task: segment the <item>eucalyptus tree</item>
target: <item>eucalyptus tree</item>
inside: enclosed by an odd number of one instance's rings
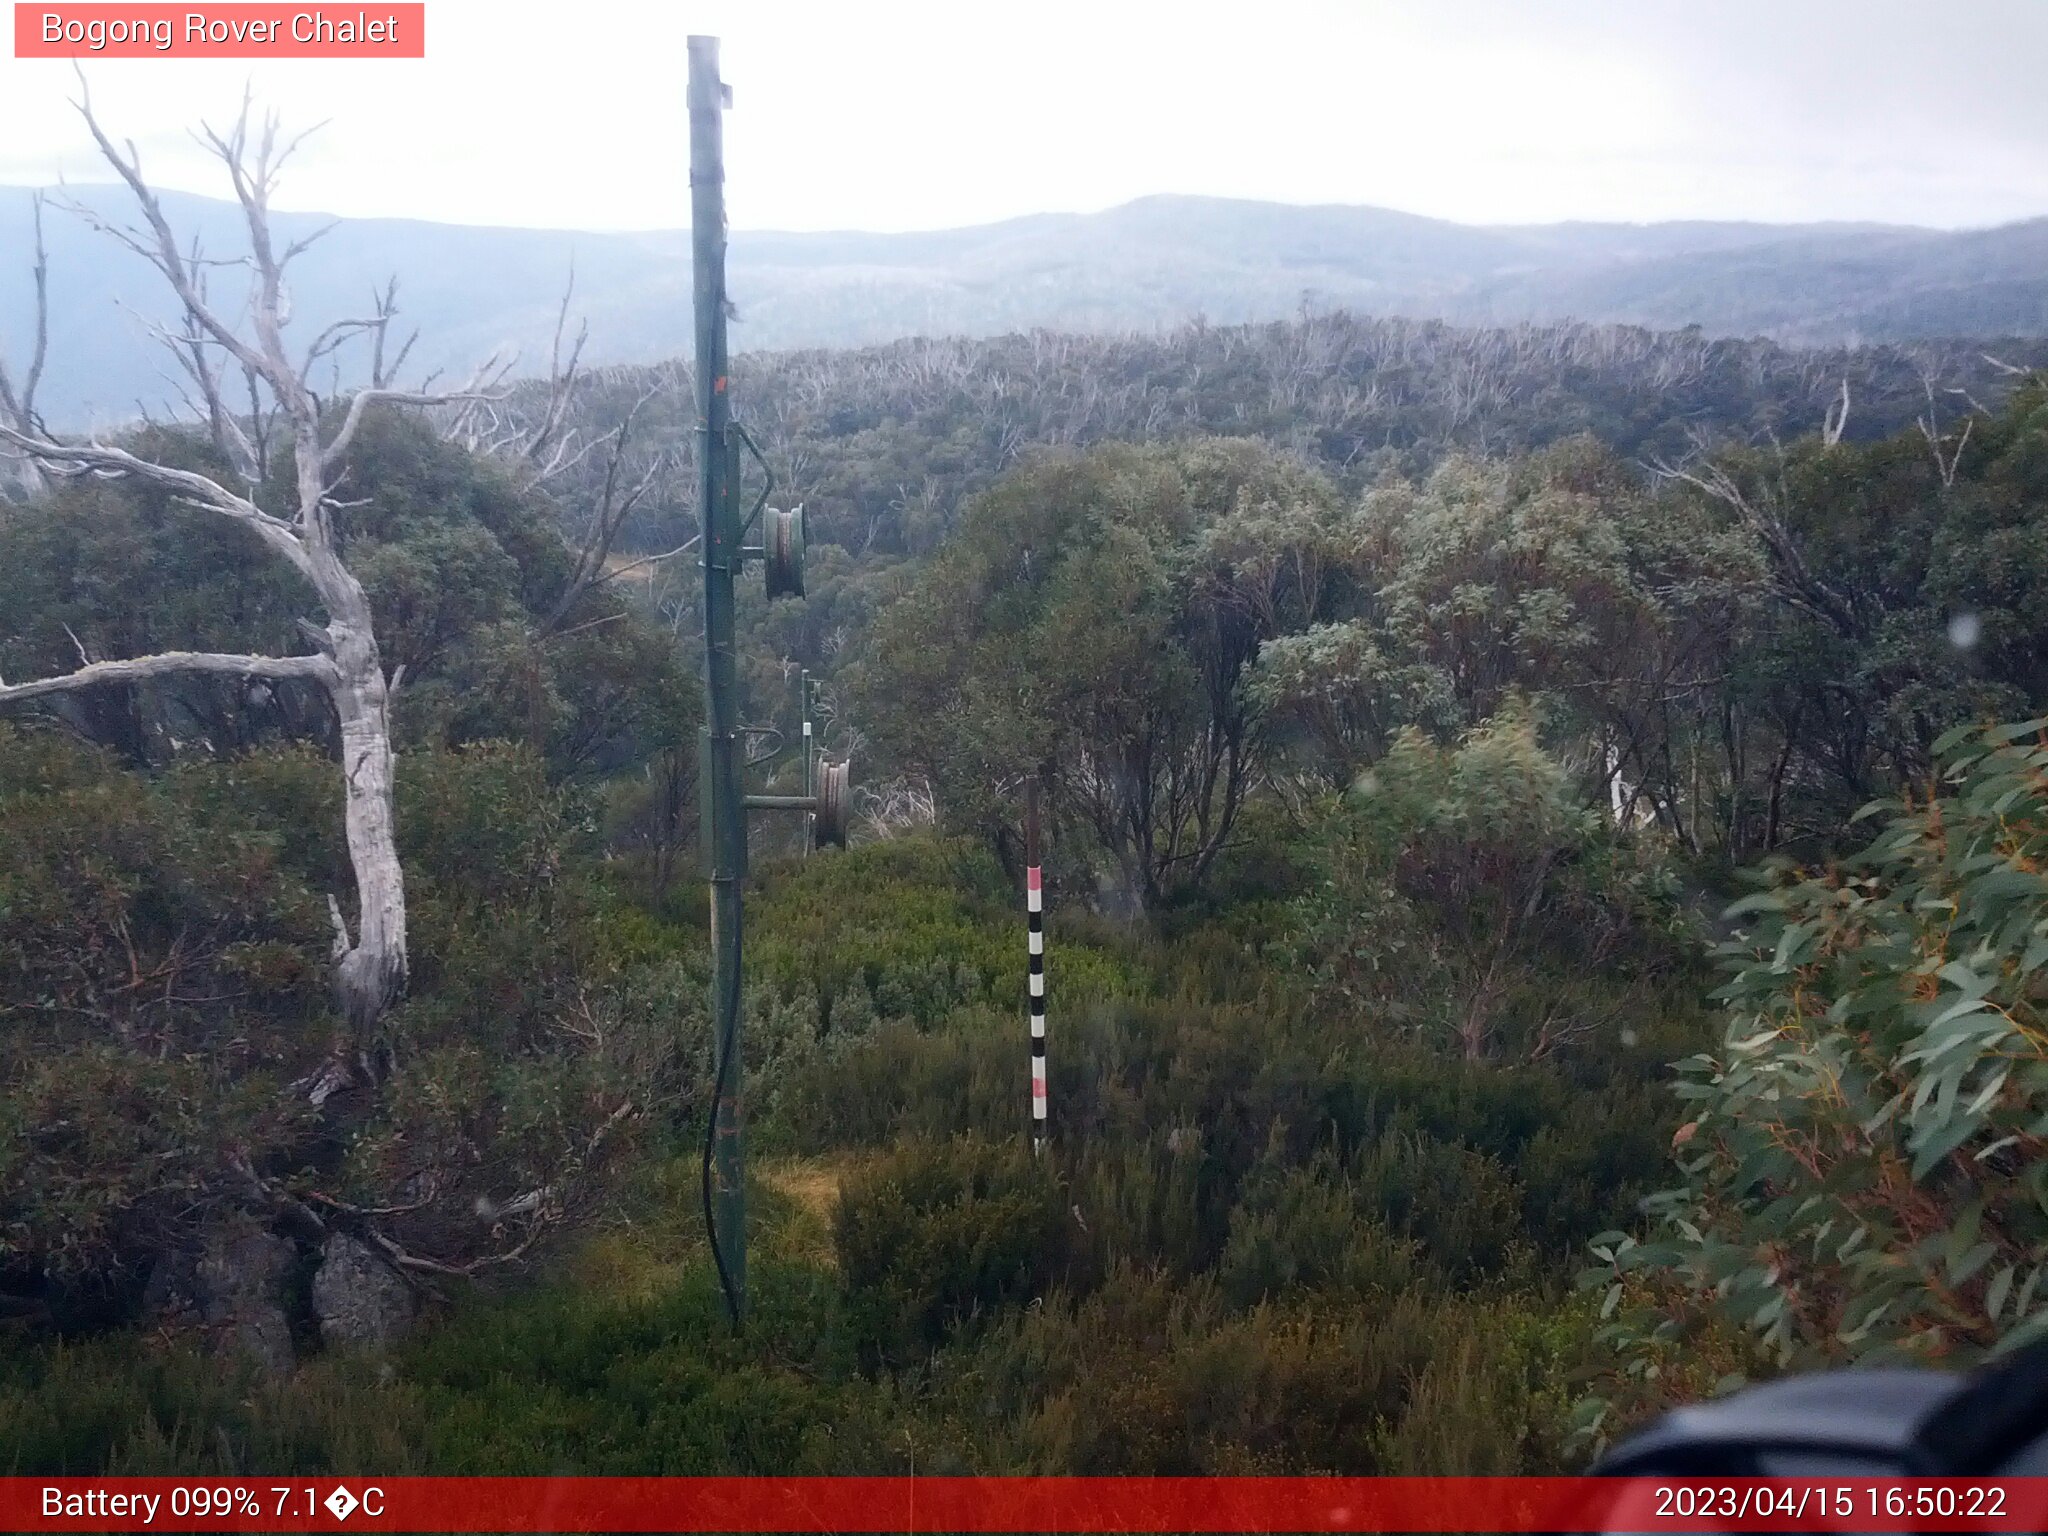
[[[1038,774],[1048,783],[1054,822],[1106,854],[1125,900],[1143,909],[1204,881],[1265,770],[1266,737],[1248,680],[1262,644],[1319,616],[1329,589],[1322,572],[1338,502],[1330,482],[1267,446],[1244,440],[1212,439],[1147,449],[1111,444],[1078,456],[1047,457],[1018,470],[970,505],[960,529],[880,617],[861,664],[861,719],[890,760],[929,786],[941,819],[1001,838],[1014,821],[1015,789],[1022,775]]]

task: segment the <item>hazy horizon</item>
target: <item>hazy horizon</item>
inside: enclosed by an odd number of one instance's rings
[[[1989,230],[2048,219],[2048,210],[1983,223],[1947,225],[1864,219],[1774,219],[1691,217],[1664,219],[1580,219],[1485,221],[1457,220],[1388,205],[1233,196],[1200,192],[1157,191],[1141,193],[1101,207],[1039,209],[967,223],[898,228],[847,226],[808,228],[731,224],[732,233],[754,236],[809,235],[900,235],[939,234],[980,229],[1050,217],[1087,218],[1150,201],[1179,200],[1276,207],[1306,211],[1323,210],[1372,211],[1486,231],[1509,231],[1589,225],[1644,228],[1662,225],[1748,225],[1789,230],[1814,227],[1877,228],[1953,233]],[[688,221],[666,227],[618,228],[428,218],[412,215],[350,214],[280,198],[273,205],[279,213],[367,222],[415,223],[456,228],[611,236],[687,234]],[[0,183],[0,192],[26,194],[37,192],[55,193],[70,188],[121,189],[118,180],[81,178],[38,186],[22,183]],[[233,199],[226,191],[174,189],[177,194],[227,203]]]

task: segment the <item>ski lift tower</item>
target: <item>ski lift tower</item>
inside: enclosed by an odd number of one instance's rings
[[[741,738],[757,730],[740,723],[735,645],[735,578],[749,558],[762,561],[768,598],[803,596],[803,512],[766,509],[775,483],[764,455],[732,413],[728,375],[725,207],[723,195],[722,116],[731,95],[719,76],[718,39],[693,35],[687,43],[694,287],[696,444],[704,589],[706,717],[701,744],[701,837],[710,883],[714,1088],[704,1153],[703,1203],[718,1273],[735,1327],[744,1321],[746,1280],[740,1046],[741,884],[746,875],[749,809],[809,812],[813,842],[845,846],[850,765],[812,760],[809,733],[805,734],[805,794],[751,795],[744,788]],[[741,516],[742,447],[758,465],[764,484],[749,513]],[[767,510],[759,545],[745,542]]]

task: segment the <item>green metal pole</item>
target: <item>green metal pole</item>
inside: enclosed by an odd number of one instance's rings
[[[805,797],[814,799],[817,791],[815,781],[813,746],[813,729],[811,715],[811,694],[812,684],[807,668],[800,672],[799,700],[800,704],[802,766],[802,792]],[[812,829],[813,815],[808,812],[803,819],[801,858],[807,860],[811,845],[814,840]]]
[[[716,1261],[735,1327],[745,1315],[745,1254],[739,993],[742,930],[740,888],[745,866],[746,824],[739,771],[734,596],[734,578],[740,562],[728,393],[722,135],[726,90],[718,75],[718,39],[693,35],[688,42],[688,107],[690,122],[698,472],[704,581],[706,720],[701,783],[710,889],[716,1101],[708,1137],[704,1196]]]

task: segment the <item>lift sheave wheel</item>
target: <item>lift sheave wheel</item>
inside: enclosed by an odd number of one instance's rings
[[[766,594],[769,599],[804,596],[803,570],[804,536],[802,507],[787,511],[767,509],[763,543]]]
[[[846,847],[850,802],[850,762],[821,761],[818,766],[813,839],[815,847]]]

